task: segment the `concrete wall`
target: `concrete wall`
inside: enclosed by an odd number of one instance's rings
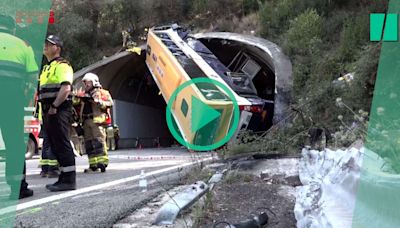
[[[114,100],[113,114],[114,122],[120,127],[120,139],[119,144],[120,148],[131,148],[135,146],[138,138],[143,147],[154,147],[154,140],[158,137],[160,137],[160,142],[163,146],[167,146],[171,141],[171,136],[167,127],[165,116],[165,111],[161,109],[156,109],[148,106],[140,105],[134,103],[117,100]]]

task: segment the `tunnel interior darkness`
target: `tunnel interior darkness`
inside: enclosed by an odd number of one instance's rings
[[[159,90],[152,78],[145,64],[145,53],[139,56],[135,55],[128,55],[103,67],[95,72],[99,75],[102,85],[110,91],[114,99],[116,99],[141,105],[148,106],[158,109],[165,109],[166,105],[162,96],[158,94]]]
[[[165,118],[165,112],[166,104],[162,96],[158,94],[159,90],[152,78],[145,64],[145,52],[143,51],[140,55],[129,53],[120,53],[82,70],[84,72],[92,72],[97,74],[103,87],[109,90],[115,102],[116,109],[118,109],[118,113],[112,113],[114,123],[118,125],[120,129],[121,138],[120,145],[122,148],[127,147],[139,147],[139,143],[141,147],[170,146],[173,142],[172,137],[167,128]],[[76,75],[74,83],[74,88],[78,88],[82,86],[81,79],[84,75],[84,73]]]

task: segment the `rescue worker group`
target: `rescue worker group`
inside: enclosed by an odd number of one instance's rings
[[[98,76],[93,73],[89,73],[85,74],[82,80],[85,89],[72,89],[73,75],[73,70],[68,61],[61,56],[61,52],[63,48],[63,43],[59,37],[55,35],[50,35],[46,39],[43,53],[49,63],[44,66],[39,78],[38,101],[40,103],[43,125],[43,149],[41,162],[42,168],[41,177],[59,177],[55,183],[46,185],[46,188],[51,191],[64,191],[76,189],[76,177],[75,156],[71,142],[71,119],[74,119],[75,127],[82,126],[85,149],[88,156],[89,164],[89,168],[85,169],[84,173],[97,172],[105,172],[109,162],[108,158],[105,128],[110,118],[110,109],[113,105],[113,101],[109,92],[102,88]]]
[[[71,139],[72,132],[83,135],[85,152],[88,156],[89,163],[85,173],[96,172],[105,172],[109,163],[106,140],[106,127],[111,124],[110,108],[114,105],[110,92],[102,88],[98,76],[93,73],[88,73],[83,76],[81,87],[72,89],[73,79],[73,70],[69,61],[61,56],[64,47],[61,38],[55,35],[48,35],[44,42],[43,54],[47,61],[39,75],[39,69],[35,59],[32,47],[16,35],[16,24],[12,17],[0,14],[0,38],[1,42],[0,63],[0,83],[1,87],[0,96],[4,103],[7,96],[14,99],[9,105],[9,109],[0,120],[0,128],[6,147],[1,151],[5,151],[6,169],[6,180],[11,189],[10,199],[19,199],[32,196],[33,192],[26,181],[26,164],[22,165],[17,161],[22,161],[24,144],[20,143],[23,139],[23,105],[31,99],[20,95],[26,93],[26,89],[22,86],[31,78],[39,76],[38,85],[35,98],[37,109],[36,113],[42,121],[42,132],[43,142],[41,164],[42,168],[41,177],[58,178],[57,182],[45,185],[47,189],[52,192],[73,190],[77,189],[76,178],[75,155]],[[112,148],[116,144],[110,143]]]

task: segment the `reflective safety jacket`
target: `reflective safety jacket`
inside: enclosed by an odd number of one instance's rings
[[[87,92],[85,98],[74,97],[73,101],[74,105],[80,104],[80,108],[79,106],[81,121],[89,118],[92,119],[94,123],[99,124],[107,124],[107,119],[109,116],[109,110],[113,105],[113,101],[109,91],[101,88],[93,88],[91,91]]]
[[[56,98],[60,89],[63,84],[72,84],[73,80],[73,70],[68,61],[60,57],[49,62],[49,64],[44,66],[40,76],[39,89],[39,101],[47,104],[53,102]]]
[[[0,31],[1,48],[0,55],[0,77],[17,78],[27,80],[28,74],[34,74],[39,70],[34,57],[34,53],[32,49],[27,43],[13,35]]]

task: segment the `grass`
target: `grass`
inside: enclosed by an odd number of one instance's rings
[[[214,197],[212,192],[208,191],[204,197],[204,203],[197,203],[194,207],[192,211],[192,216],[193,214],[194,220],[193,227],[196,228],[201,227],[203,220],[207,215],[206,216],[207,212],[208,212],[212,211],[214,206],[213,201]]]
[[[254,180],[254,178],[252,175],[244,173],[242,173],[237,170],[233,170],[228,173],[224,179],[224,183],[230,185],[235,183],[244,182],[248,183]]]

